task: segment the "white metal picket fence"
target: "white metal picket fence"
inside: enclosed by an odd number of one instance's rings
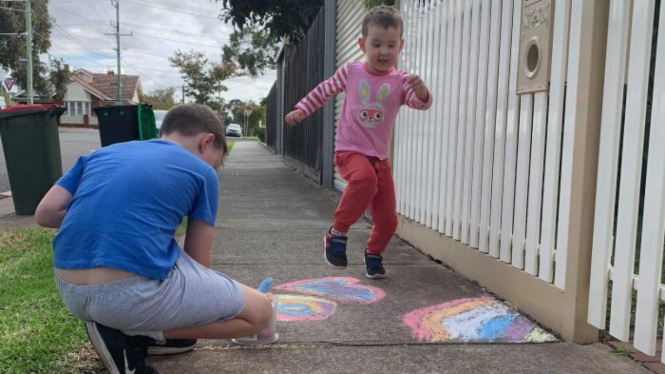
[[[604,91],[593,251],[590,288],[589,323],[601,329],[605,329],[610,279],[612,284],[611,293],[610,334],[624,341],[631,339],[631,313],[635,313],[634,347],[648,354],[655,355],[658,330],[659,304],[665,300],[665,288],[662,282],[662,266],[665,229],[665,31],[664,25],[665,7],[656,8],[654,0],[639,1],[611,0]],[[649,145],[645,179],[642,174],[645,143]],[[650,119],[650,136],[645,139],[646,122]],[[652,52],[652,38],[657,36],[657,50]],[[655,73],[650,77],[650,67],[655,56]],[[652,96],[651,115],[647,116],[648,100]],[[661,26],[654,35],[654,22],[657,18]],[[637,301],[634,311],[631,302],[636,291]],[[649,92],[649,80],[653,78],[653,90]],[[639,264],[635,263],[639,248]],[[622,124],[622,110],[626,117]],[[643,196],[640,188],[645,183]]]
[[[397,121],[394,148],[394,165],[398,204],[398,212],[402,215],[559,287],[565,289],[569,202],[571,183],[573,131],[577,97],[574,91],[564,96],[565,83],[575,88],[578,76],[577,56],[581,37],[581,1],[561,0],[554,2],[555,10],[550,92],[516,95],[516,79],[522,2],[517,0],[402,0],[401,9],[405,22],[405,47],[401,57],[401,68],[422,76],[434,93],[434,105],[426,113],[404,108]]]

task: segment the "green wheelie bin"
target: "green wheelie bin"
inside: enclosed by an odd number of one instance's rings
[[[58,126],[59,117],[65,112],[64,108],[42,104],[17,106],[0,109],[0,133],[15,211],[16,215],[33,215],[40,201],[46,193],[62,175],[62,165]]]
[[[151,104],[141,104],[135,105],[131,105],[114,105],[98,107],[94,107],[93,110],[98,117],[100,138],[102,147],[117,143],[138,140],[147,140],[157,137],[154,114]]]

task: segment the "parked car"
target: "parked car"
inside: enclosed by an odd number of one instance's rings
[[[242,137],[242,129],[240,125],[232,123],[226,126],[226,136]]]
[[[161,128],[161,125],[164,118],[167,112],[167,110],[153,110],[155,117],[156,126],[158,130]]]

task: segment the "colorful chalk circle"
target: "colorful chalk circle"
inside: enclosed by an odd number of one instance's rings
[[[447,341],[521,343],[557,341],[555,337],[537,326],[514,309],[491,297],[461,299],[412,311],[403,317],[403,322],[409,327],[414,338],[422,342],[443,342]]]
[[[290,322],[297,321],[302,321],[323,320],[335,313],[337,303],[317,297],[309,296],[282,294],[278,295],[277,316],[277,320]]]
[[[376,287],[359,284],[360,280],[350,277],[328,277],[326,278],[306,280],[288,283],[275,287],[274,290],[281,290],[290,292],[321,297],[336,301],[340,303],[357,304],[372,304],[384,298],[386,294],[382,290]]]

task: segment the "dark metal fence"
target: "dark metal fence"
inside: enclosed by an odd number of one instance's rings
[[[285,66],[284,81],[284,114],[289,113],[300,100],[325,79],[324,73],[325,37],[325,10],[323,6],[304,38],[298,46],[287,48],[284,62]],[[284,125],[284,151],[287,161],[295,161],[290,163],[304,173],[318,182],[321,183],[323,127],[323,110],[319,110],[295,127]]]
[[[266,136],[266,145],[274,151],[276,150],[277,133],[280,127],[279,108],[279,98],[278,94],[277,83],[275,83],[272,87],[268,96],[267,101],[267,113]]]

